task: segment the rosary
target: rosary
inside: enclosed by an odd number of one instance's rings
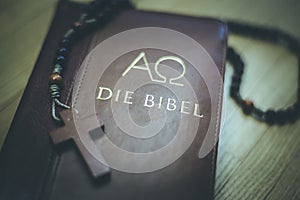
[[[60,101],[61,88],[63,84],[62,71],[66,64],[68,55],[75,41],[80,37],[98,27],[104,27],[106,23],[121,10],[128,9],[134,9],[128,0],[95,0],[87,6],[86,11],[82,13],[78,21],[74,22],[71,28],[65,34],[59,44],[59,48],[56,52],[56,56],[53,62],[54,67],[52,73],[49,78],[49,90],[52,101],[52,118],[60,124],[65,124],[65,126],[51,132],[50,135],[54,144],[59,144],[70,139],[74,141],[81,154],[92,174],[96,178],[104,175],[109,174],[110,170],[108,166],[98,162],[87,150],[83,145],[76,131],[72,111],[69,106]],[[300,116],[300,46],[298,40],[287,34],[276,29],[252,26],[230,21],[231,22],[227,22],[230,32],[241,35],[281,45],[298,56],[298,93],[296,102],[291,106],[286,109],[276,110],[271,109],[264,111],[256,107],[251,100],[245,100],[241,97],[240,90],[240,86],[245,65],[241,57],[232,47],[228,47],[227,52],[227,61],[233,66],[234,72],[232,78],[230,89],[230,96],[242,110],[244,114],[249,115],[262,122],[272,125],[276,124],[281,125],[292,123]],[[58,106],[64,109],[59,116],[56,112]],[[104,126],[101,125],[100,134],[104,134]]]
[[[97,27],[103,27],[118,11],[126,9],[133,9],[133,6],[126,0],[114,0],[110,1],[106,0],[97,0],[92,2],[87,6],[86,10],[65,34],[59,44],[59,48],[56,53],[56,57],[53,62],[54,68],[49,78],[49,90],[52,100],[52,116],[55,121],[61,122],[61,118],[57,116],[56,111],[57,106],[67,109],[71,108],[67,105],[63,104],[60,100],[60,95],[63,79],[61,75],[69,53],[73,44],[77,38]],[[230,95],[237,104],[242,110],[244,114],[252,116],[258,120],[266,123],[270,125],[275,124],[281,125],[294,122],[300,116],[300,79],[298,78],[298,91],[297,101],[291,106],[286,109],[275,110],[271,109],[264,111],[256,107],[252,101],[242,99],[240,92],[240,86],[245,64],[240,56],[232,47],[228,47],[227,56],[227,61],[232,64],[234,71],[232,78],[230,90]],[[259,27],[260,26],[252,26],[230,21],[228,23],[229,31],[233,33],[250,37],[255,39],[262,40],[282,45],[290,51],[298,56],[298,76],[300,76],[300,46],[298,40],[288,34],[276,29]]]

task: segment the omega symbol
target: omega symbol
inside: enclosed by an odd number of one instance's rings
[[[166,83],[167,81],[167,77],[161,74],[158,69],[161,62],[169,60],[172,61],[174,61],[180,64],[182,68],[182,71],[180,75],[176,77],[173,77],[169,79],[169,84],[180,86],[185,86],[181,83],[177,82],[174,81],[177,81],[182,78],[183,78],[186,72],[186,67],[182,59],[178,57],[174,56],[164,56],[158,59],[154,65],[154,69],[156,74],[161,78],[161,80],[157,80],[153,78],[146,56],[145,52],[141,52],[133,61],[128,67],[122,74],[122,76],[124,76],[132,69],[144,70],[147,71],[150,78],[152,82]],[[136,65],[142,58],[145,66],[140,66]]]

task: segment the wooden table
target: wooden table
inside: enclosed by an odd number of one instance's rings
[[[219,142],[219,152],[218,156],[215,193],[216,199],[300,199],[300,120],[293,124],[284,126],[268,126],[242,114],[239,108],[229,97],[229,83],[232,69],[228,64],[226,68],[225,81],[225,93],[223,115],[223,125]],[[0,0],[0,22],[1,26],[0,37],[0,64],[1,68],[0,77],[0,147],[3,142],[33,67],[50,24],[55,7],[56,0]],[[297,78],[297,59],[284,49],[271,44],[267,44],[231,35],[229,43],[240,51],[247,64],[241,91],[243,96],[254,100],[257,105],[264,109],[271,107],[276,108],[285,107],[292,104],[296,100]],[[249,22],[270,25],[279,27],[300,38],[300,26],[298,19],[300,19],[300,1],[294,0],[224,0],[220,1],[214,0],[133,0],[134,4],[140,9],[153,10],[199,16],[210,16],[219,18],[243,20]]]

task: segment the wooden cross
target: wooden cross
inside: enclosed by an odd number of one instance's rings
[[[103,164],[92,156],[83,145],[77,133],[77,131],[74,123],[73,114],[71,109],[67,109],[60,112],[60,115],[65,125],[66,126],[57,129],[51,132],[50,131],[50,135],[54,144],[59,144],[65,142],[72,139],[79,150],[84,160],[93,176],[93,177],[97,178],[110,173],[110,168]],[[98,131],[102,131],[101,134],[104,134],[103,130],[100,128],[96,130]]]

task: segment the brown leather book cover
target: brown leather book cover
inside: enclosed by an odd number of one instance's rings
[[[84,159],[73,142],[54,145],[49,133],[59,127],[51,117],[51,101],[48,91],[48,77],[52,70],[52,62],[60,39],[84,9],[84,5],[60,0],[53,21],[17,111],[0,155],[0,199],[18,200],[51,199],[55,200],[98,199],[108,200],[119,199],[213,199],[217,144],[219,134],[223,88],[222,82],[226,52],[227,32],[226,24],[220,21],[208,18],[202,18],[133,10],[125,10],[120,12],[103,27],[86,35],[74,45],[64,72],[64,87],[61,100],[72,106],[78,142],[96,160],[110,168],[110,174],[95,179]]]

